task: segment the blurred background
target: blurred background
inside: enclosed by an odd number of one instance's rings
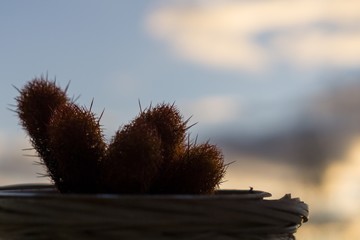
[[[199,122],[191,130],[192,135],[222,147],[226,162],[233,162],[228,168],[226,178],[221,188],[246,189],[250,187],[272,193],[274,198],[279,198],[288,192],[310,204],[310,221],[301,227],[297,235],[298,240],[315,239],[360,239],[360,77],[360,0],[200,0],[106,1],[84,0],[70,1],[14,0],[0,2],[0,185],[30,182],[49,182],[46,178],[38,177],[37,173],[44,173],[42,167],[34,164],[37,158],[25,156],[33,153],[21,150],[31,146],[25,133],[18,123],[17,116],[10,110],[18,93],[11,85],[19,88],[36,76],[47,75],[64,88],[70,81],[70,96],[80,96],[78,103],[88,106],[95,99],[93,110],[99,114],[106,108],[102,121],[108,141],[120,126],[134,118],[139,112],[138,99],[143,107],[152,103],[175,102],[185,118],[192,116],[192,123]]]

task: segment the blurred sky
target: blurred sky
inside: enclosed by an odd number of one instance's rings
[[[58,1],[33,0],[29,1],[0,1],[0,117],[0,158],[4,163],[7,159],[22,156],[19,150],[30,146],[15,114],[7,109],[14,101],[17,92],[12,85],[20,88],[34,77],[46,74],[52,79],[56,76],[58,84],[64,87],[71,80],[69,93],[73,96],[81,95],[77,103],[89,106],[92,98],[96,99],[93,110],[99,114],[105,107],[105,113],[102,121],[108,138],[122,125],[131,120],[139,112],[138,99],[143,107],[160,102],[175,102],[186,118],[192,116],[192,121],[199,123],[191,130],[193,134],[220,144],[226,144],[217,139],[224,139],[229,136],[247,143],[235,148],[249,146],[247,140],[267,136],[270,142],[298,129],[321,129],[315,133],[332,148],[343,144],[341,157],[335,156],[346,164],[330,163],[323,167],[320,179],[328,181],[330,172],[342,171],[342,173],[360,164],[348,156],[358,145],[358,108],[360,101],[360,66],[360,0],[210,0],[96,1],[92,0]],[[228,181],[236,182],[236,170],[232,170]],[[351,188],[350,192],[356,191],[359,197],[360,188]],[[293,170],[279,168],[279,171],[297,172]],[[330,144],[328,139],[342,139]],[[264,144],[254,143],[262,149]],[[360,172],[354,171],[353,176],[358,176]],[[287,138],[279,143],[280,148]],[[228,153],[229,158],[238,158]],[[260,154],[256,158],[265,158]]]
[[[79,103],[88,105],[94,96],[96,110],[101,111],[105,106],[104,124],[111,132],[121,124],[130,120],[138,111],[138,98],[145,107],[152,102],[175,102],[187,117],[193,115],[194,122],[199,122],[198,128],[213,130],[217,128],[244,129],[256,131],[266,131],[279,126],[283,127],[292,118],[296,118],[299,106],[304,99],[334,82],[344,82],[359,74],[360,51],[360,17],[358,11],[359,1],[284,1],[280,0],[260,1],[104,1],[20,1],[0,2],[0,28],[1,104],[1,131],[10,132],[17,128],[16,119],[6,108],[17,94],[11,85],[20,87],[33,77],[48,73],[50,78],[56,77],[60,85],[64,86],[71,80],[70,94],[81,95]]]

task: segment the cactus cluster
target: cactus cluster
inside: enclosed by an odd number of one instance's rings
[[[215,146],[208,143],[199,144],[188,141],[187,126],[188,120],[184,120],[177,108],[172,104],[161,103],[143,110],[130,122],[117,131],[109,144],[105,142],[100,123],[100,119],[89,109],[79,106],[73,101],[67,97],[67,88],[61,89],[55,81],[51,81],[46,77],[40,77],[32,80],[19,90],[19,96],[15,98],[17,105],[16,111],[20,119],[20,123],[29,135],[32,143],[54,184],[61,193],[108,193],[155,194],[208,194],[213,192],[219,185],[225,173],[225,166],[221,151]]]

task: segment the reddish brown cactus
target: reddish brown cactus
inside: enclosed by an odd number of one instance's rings
[[[163,103],[144,110],[135,119],[118,131],[108,146],[104,142],[98,118],[89,110],[79,107],[70,101],[66,95],[66,90],[60,88],[46,78],[41,77],[29,82],[23,89],[19,90],[20,96],[16,98],[17,104],[17,111],[21,123],[28,133],[34,146],[48,169],[49,174],[56,186],[61,192],[84,193],[100,192],[105,193],[157,193],[208,194],[213,192],[218,186],[225,172],[225,167],[222,154],[217,147],[208,143],[198,145],[194,144],[187,144],[185,140],[188,121],[184,121],[178,109],[173,105]]]
[[[106,156],[103,162],[102,179],[103,188],[105,192],[126,193],[148,193],[151,186],[154,180],[158,174],[163,161],[161,146],[161,140],[158,133],[154,127],[138,119],[125,126],[117,133],[109,145]]]
[[[225,172],[225,167],[222,154],[216,146],[208,143],[197,145],[192,145],[183,153],[181,161],[178,161],[174,167],[174,173],[172,182],[174,183],[170,191],[176,193],[199,194],[211,194],[219,185],[221,180],[224,176]],[[175,184],[180,183],[182,184]]]
[[[102,132],[97,117],[89,110],[79,107],[73,103],[69,103],[60,107],[55,110],[49,123],[48,132],[50,138],[49,147],[53,158],[58,162],[58,175],[61,176],[61,183],[63,187],[62,192],[85,193],[97,192],[98,184],[100,164],[105,152],[106,146],[104,142]]]
[[[183,120],[183,118],[177,108],[173,105],[163,103],[142,111],[136,121],[143,121],[147,122],[150,126],[154,126],[158,132],[160,136],[162,143],[163,155],[166,160],[171,161],[177,154],[177,153],[182,151],[185,146],[184,141],[186,135],[187,125],[186,127],[187,122]]]
[[[57,163],[52,158],[48,146],[49,142],[49,138],[47,130],[49,122],[54,110],[60,106],[66,104],[69,100],[66,95],[66,88],[64,91],[56,85],[55,81],[49,81],[47,77],[36,78],[29,82],[19,91],[20,95],[15,98],[17,105],[17,109],[16,111],[19,117],[21,124],[29,135],[33,146],[40,156],[44,164],[47,168],[49,175],[56,185],[60,185],[60,177],[57,170]]]

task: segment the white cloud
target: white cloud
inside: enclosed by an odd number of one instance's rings
[[[360,139],[355,139],[349,148],[349,150],[343,161],[336,162],[329,166],[326,172],[324,179],[325,186],[324,187],[327,197],[332,200],[328,204],[332,211],[336,211],[338,215],[345,217],[352,217],[359,216],[360,211],[360,207],[358,203],[358,200],[360,196],[360,188],[359,184],[360,180]]]
[[[224,68],[254,70],[258,70],[270,65],[274,61],[290,61],[296,66],[305,67],[323,65],[321,64],[343,66],[358,64],[360,60],[360,45],[358,44],[360,36],[360,1],[356,0],[270,0],[248,1],[200,1],[196,4],[168,4],[153,11],[147,20],[147,27],[152,35],[168,44],[171,49],[179,56],[197,63]],[[265,43],[258,39],[263,34],[269,34]]]
[[[288,58],[297,64],[308,67],[315,65],[346,66],[360,66],[360,32],[350,32],[339,34],[333,34],[325,32],[313,31],[307,33],[302,36],[282,36],[274,40],[274,48],[282,52]]]
[[[238,100],[229,96],[210,96],[198,99],[193,102],[185,104],[184,111],[186,116],[194,115],[194,119],[200,123],[198,124],[205,125],[222,124],[230,121],[235,119],[240,113],[241,104]]]

